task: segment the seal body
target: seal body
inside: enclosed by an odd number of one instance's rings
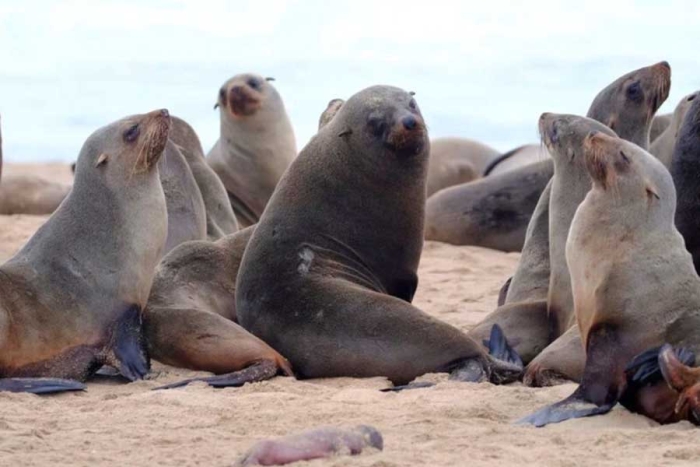
[[[133,380],[143,377],[149,368],[141,328],[141,313],[149,294],[155,266],[163,252],[167,233],[166,205],[157,166],[165,149],[170,122],[166,109],[147,114],[132,116],[97,130],[86,141],[79,156],[73,189],[59,208],[18,253],[0,268],[0,375],[4,378],[64,378],[83,381],[104,364],[114,366],[126,377]],[[27,389],[39,392],[46,379],[28,383]]]
[[[50,181],[35,175],[11,175],[6,175],[0,188],[0,214],[5,215],[19,214],[42,215],[52,214],[63,201],[71,190],[71,186],[64,184]]]
[[[252,74],[241,74],[229,79],[220,89],[217,105],[220,111],[220,137],[207,156],[208,163],[221,179],[227,191],[238,222],[243,228],[257,222],[283,173],[296,156],[295,136],[281,97],[269,81],[260,76]]]
[[[238,225],[225,188],[218,176],[207,164],[199,138],[193,128],[185,121],[173,115],[170,140],[176,145],[188,164],[200,193],[204,204],[206,215],[206,229],[207,239],[214,241],[238,231]]]
[[[696,92],[686,96],[677,104],[669,124],[665,129],[650,146],[649,152],[656,157],[670,170],[676,144],[685,116],[693,101],[700,94]]]
[[[427,194],[429,196],[445,188],[470,182],[479,178],[490,161],[497,157],[498,151],[480,142],[465,138],[446,137],[432,139],[430,146],[430,158],[428,174]]]
[[[638,146],[612,136],[593,134],[586,139],[585,160],[594,186],[576,211],[566,246],[566,257],[570,272],[577,322],[586,351],[586,361],[580,386],[569,398],[536,413],[524,420],[538,426],[571,418],[606,413],[624,395],[632,405],[651,393],[657,395],[659,386],[642,385],[632,386],[626,370],[634,358],[650,348],[657,348],[667,342],[697,350],[697,330],[700,323],[700,280],[694,270],[689,254],[684,247],[683,238],[674,226],[675,189],[670,175],[661,162]],[[664,397],[679,397],[666,392]],[[673,407],[675,400],[664,405]]]
[[[518,147],[495,158],[484,168],[483,175],[486,176],[499,174],[545,160],[550,156],[542,145],[529,144]]]
[[[410,304],[417,286],[417,268],[421,253],[429,143],[426,129],[416,103],[409,93],[390,86],[373,86],[354,95],[310,141],[282,179],[246,248],[238,277],[236,300],[239,323],[289,359],[297,375],[304,378],[342,376],[368,377],[386,376],[399,385],[427,372],[449,371],[462,361],[472,361],[488,369],[493,363],[480,345],[456,329],[421,312]]]

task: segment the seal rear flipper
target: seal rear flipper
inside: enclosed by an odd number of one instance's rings
[[[269,360],[264,360],[255,363],[248,367],[238,371],[230,373],[208,377],[193,378],[162,386],[155,388],[155,390],[166,389],[171,389],[185,386],[193,382],[204,382],[215,388],[236,387],[241,387],[246,383],[263,381],[272,378],[278,374],[279,370],[277,363]]]
[[[566,399],[540,409],[536,412],[517,421],[516,423],[521,425],[530,424],[536,427],[542,427],[548,424],[561,422],[569,419],[585,417],[604,414],[610,411],[615,406],[616,402],[604,404],[600,406],[585,400],[583,392],[580,387]]]
[[[422,388],[426,388],[435,386],[435,383],[427,382],[414,382],[408,384],[390,387],[388,388],[384,388],[379,391],[384,392],[400,392],[406,390],[418,389]]]
[[[0,379],[0,392],[4,391],[11,392],[24,392],[36,394],[46,394],[71,391],[82,391],[86,390],[86,386],[82,383],[77,381],[57,378],[38,378],[8,378]]]
[[[484,345],[488,348],[489,354],[494,358],[519,367],[520,367],[521,371],[524,367],[522,359],[514,348],[510,346],[504,333],[500,326],[498,324],[494,324],[491,330],[490,336],[488,340],[484,340]]]
[[[140,308],[136,305],[131,305],[112,326],[105,357],[105,363],[116,368],[126,378],[131,381],[141,380],[150,370],[150,362],[146,348],[143,333],[142,316]]]

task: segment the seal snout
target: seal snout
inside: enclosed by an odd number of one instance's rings
[[[549,148],[559,142],[559,127],[558,129],[556,114],[545,112],[540,116],[539,123],[539,129],[540,135],[545,145]]]
[[[405,155],[415,155],[422,151],[425,146],[427,135],[425,125],[421,117],[412,113],[399,116],[386,138],[386,144],[389,148],[397,151]]]
[[[250,84],[258,81],[253,82],[252,79],[243,84],[234,84],[230,89],[228,93],[228,101],[231,112],[235,117],[249,116],[255,113],[261,106],[261,99],[258,97],[261,87],[260,83],[255,87]]]
[[[157,163],[164,151],[166,146],[172,121],[168,109],[157,109],[145,115],[142,123],[143,129],[141,140],[139,143],[142,149],[138,154],[143,154],[143,163],[147,169],[152,167]]]

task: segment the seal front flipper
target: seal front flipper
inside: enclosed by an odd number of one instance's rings
[[[524,367],[522,360],[518,354],[509,344],[502,330],[498,324],[494,324],[488,340],[482,342],[489,349],[488,359],[473,358],[460,362],[450,374],[449,379],[467,382],[478,382],[487,380],[495,384],[505,384],[516,381],[521,375]]]
[[[86,386],[78,381],[55,378],[8,378],[0,379],[0,392],[6,391],[9,392],[24,392],[36,394],[46,394],[71,391],[82,391],[86,390]]]
[[[141,380],[150,370],[150,361],[146,349],[143,328],[141,308],[136,305],[131,305],[126,310],[111,327],[108,346],[106,350],[105,363],[118,369],[123,376],[131,381]]]
[[[278,374],[279,368],[275,362],[268,360],[263,360],[241,370],[226,374],[209,377],[193,378],[155,388],[156,390],[163,389],[171,389],[185,386],[193,382],[204,382],[215,388],[236,387],[241,387],[246,383],[263,381],[272,378]]]
[[[617,403],[627,386],[627,382],[625,374],[625,365],[632,357],[628,356],[631,346],[630,342],[621,342],[621,335],[613,325],[600,324],[596,326],[588,333],[586,363],[581,384],[572,395],[561,401],[546,407],[518,421],[517,424],[531,424],[538,427],[571,419],[603,414],[609,412]]]

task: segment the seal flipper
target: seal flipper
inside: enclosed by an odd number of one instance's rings
[[[603,324],[591,329],[588,335],[587,352],[587,359],[581,384],[570,396],[559,402],[545,407],[534,413],[519,420],[516,424],[531,424],[538,427],[571,419],[603,414],[609,412],[617,403],[627,386],[623,365],[627,360],[624,347],[620,342],[620,335],[613,326]]]
[[[140,307],[132,304],[113,325],[105,359],[105,363],[118,369],[121,374],[130,381],[141,380],[150,370],[150,361],[147,353],[143,331],[142,315]]]
[[[486,362],[476,357],[462,362],[451,372],[449,379],[467,382],[477,382],[488,380],[495,384],[506,384],[515,381],[521,376],[524,366],[520,356],[509,344],[502,330],[498,324],[493,324],[489,338],[482,343],[489,349],[489,358]]]
[[[427,382],[414,382],[405,385],[393,386],[394,387],[384,388],[379,391],[384,392],[400,392],[406,390],[417,389],[431,387],[435,386],[435,383]]]
[[[0,379],[0,392],[6,391],[9,392],[25,392],[35,394],[46,394],[73,391],[82,391],[86,390],[86,386],[82,383],[73,380],[54,378],[45,378],[37,377],[35,378],[8,378]]]
[[[171,389],[185,386],[193,382],[204,382],[215,388],[236,387],[241,387],[246,383],[263,381],[272,378],[278,374],[279,368],[275,362],[268,360],[262,360],[251,365],[241,370],[230,373],[208,377],[193,378],[162,386],[155,388],[155,390],[166,389]]]

